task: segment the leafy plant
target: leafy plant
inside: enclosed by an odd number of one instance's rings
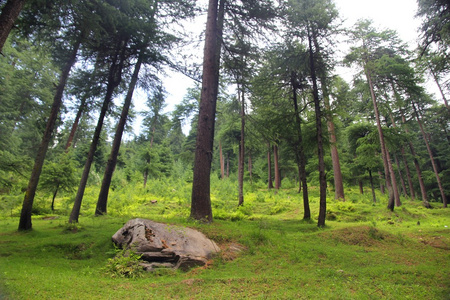
[[[105,268],[105,272],[113,278],[139,278],[144,276],[145,271],[141,265],[140,266],[141,260],[140,261],[141,255],[137,254],[133,251],[129,249],[121,249],[116,247],[115,249],[116,255],[112,258],[108,259],[107,265]]]

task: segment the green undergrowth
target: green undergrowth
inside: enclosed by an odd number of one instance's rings
[[[159,182],[160,186],[128,187],[111,192],[107,216],[92,217],[90,211],[94,203],[95,190],[88,191],[80,223],[67,224],[68,204],[59,198],[57,213],[33,216],[33,230],[29,232],[17,232],[18,216],[5,216],[0,219],[0,299],[252,299],[450,299],[448,279],[450,274],[450,219],[448,210],[433,202],[433,209],[425,209],[419,201],[402,200],[403,204],[392,212],[386,209],[386,200],[379,194],[377,203],[373,203],[370,195],[359,195],[353,190],[347,191],[351,197],[345,202],[327,199],[327,219],[325,228],[317,228],[318,195],[312,192],[310,197],[313,220],[303,221],[303,202],[295,188],[269,192],[260,186],[246,189],[244,206],[237,208],[235,195],[227,196],[228,182],[212,191],[212,202],[215,221],[211,224],[203,224],[189,220],[189,186],[179,185],[167,189],[169,183]],[[119,252],[112,244],[111,237],[128,219],[140,217],[199,229],[223,249],[207,266],[192,269],[187,272],[167,270],[153,273],[143,273],[136,269],[136,257],[115,256]]]

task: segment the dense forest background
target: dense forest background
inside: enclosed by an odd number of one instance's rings
[[[349,201],[351,197],[345,194],[346,187],[359,186],[360,193],[371,192],[373,201],[385,203],[392,210],[401,205],[401,196],[422,202],[427,207],[446,206],[450,191],[449,75],[450,7],[446,0],[418,0],[417,16],[422,22],[419,42],[412,52],[393,30],[376,28],[370,20],[360,20],[350,28],[340,26],[339,12],[331,0],[253,1],[210,1],[208,19],[210,23],[211,3],[215,3],[215,24],[211,32],[216,44],[213,58],[221,67],[213,74],[206,74],[190,49],[202,48],[205,36],[189,36],[184,29],[207,8],[196,5],[196,1],[153,0],[63,1],[0,1],[2,12],[0,19],[6,17],[8,5],[17,4],[23,5],[8,37],[0,49],[0,214],[21,217],[19,229],[31,229],[31,215],[55,213],[68,216],[70,222],[77,222],[79,214],[106,214],[108,205],[120,208],[120,202],[129,202],[133,190],[143,193],[155,189],[184,203],[194,199],[195,190],[209,191],[210,183],[227,182],[225,190],[217,191],[245,208],[244,190],[296,188],[304,204],[304,218],[317,217],[309,215],[308,189],[320,189],[319,227],[325,225],[326,197]],[[211,164],[208,188],[196,185],[192,170],[196,167],[195,152],[203,135],[202,92],[206,93],[205,78],[215,75],[219,76],[213,109],[210,144],[213,149],[205,154]],[[167,70],[179,72],[197,82],[171,112],[165,112],[167,94],[178,86],[164,86],[164,74]],[[350,83],[337,74],[336,66],[351,66],[357,73]],[[436,97],[424,90],[424,81],[431,78],[441,93]],[[146,99],[146,108],[139,112],[132,106],[137,94]],[[112,202],[107,199],[111,191],[125,191]],[[347,44],[348,52],[337,55],[342,43]],[[141,120],[139,131],[134,124],[138,115]]]

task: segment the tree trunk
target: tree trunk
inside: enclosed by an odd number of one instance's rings
[[[250,183],[254,183],[252,181],[252,159],[251,152],[249,152],[248,155],[248,168]]]
[[[383,176],[381,171],[378,171],[379,178],[380,184],[380,191],[384,196],[385,192],[385,187],[383,183]]]
[[[117,126],[116,131],[114,138],[110,155],[108,159],[97,203],[95,214],[97,216],[107,214],[107,203],[109,191],[110,186],[114,170],[117,163],[117,158],[120,148],[123,133],[127,119],[135,87],[138,80],[140,68],[142,64],[144,53],[143,55],[144,50],[141,50],[138,60],[135,66],[128,91],[124,102],[120,118]]]
[[[239,196],[239,201],[238,206],[239,206],[243,205],[244,201],[243,189],[244,173],[245,151],[245,104],[244,91],[244,87],[241,85],[242,90],[239,93],[239,85],[238,88],[238,98],[242,98],[241,99],[241,109],[240,113],[241,117],[241,126],[239,152],[239,159],[238,174]],[[240,93],[240,97],[239,96]]]
[[[376,198],[374,186],[372,173],[370,169],[368,170],[369,174],[369,178],[371,187],[372,196],[373,200],[373,203],[376,203]]]
[[[310,220],[311,216],[307,183],[306,172],[306,160],[303,145],[302,135],[301,122],[300,114],[298,106],[297,89],[297,84],[296,80],[294,76],[296,74],[291,74],[291,81],[293,96],[294,111],[295,113],[296,129],[297,138],[296,136],[295,150],[299,176],[299,193],[303,186],[303,199],[304,213],[303,220]]]
[[[224,0],[221,0],[219,10],[218,7],[218,0],[209,0],[205,37],[202,84],[201,96],[198,121],[196,145],[194,165],[192,194],[191,201],[191,210],[190,217],[196,220],[200,220],[208,222],[212,222],[212,212],[210,194],[210,176],[214,136],[214,131],[216,106],[218,91],[220,60],[220,54],[222,35],[222,29],[224,9]]]
[[[219,140],[219,157],[220,163],[221,175],[221,179],[224,179],[225,175],[224,170],[225,172],[224,168],[225,167],[224,165],[224,161],[222,149],[221,143]]]
[[[429,67],[431,73],[435,82],[437,85],[440,92],[445,105],[448,110],[450,111],[450,108],[444,92],[438,79],[435,73],[431,67]]]
[[[326,213],[326,191],[327,185],[326,181],[324,157],[322,123],[322,114],[320,106],[319,92],[318,90],[314,55],[311,32],[308,32],[309,54],[309,60],[312,84],[313,84],[313,94],[315,111],[316,121],[316,132],[317,146],[319,166],[318,165],[319,173],[320,207],[319,209],[318,226],[323,228],[325,225]]]
[[[360,194],[362,195],[364,194],[363,183],[363,182],[360,178],[358,181],[359,191],[360,189]]]
[[[80,106],[79,107],[74,121],[65,147],[65,151],[68,152],[69,149],[73,142],[74,137],[79,124],[79,122],[86,106],[86,103],[87,99],[85,95],[81,100]]]
[[[227,152],[226,167],[226,177],[229,178],[229,165],[230,167],[229,159],[229,155]]]
[[[54,205],[57,194],[59,189],[59,185],[58,185],[55,190],[53,194],[52,200],[51,207],[52,212],[54,212]]]
[[[271,147],[269,142],[268,144],[267,156],[268,166],[268,188],[269,190],[273,188],[272,174],[271,161]]]
[[[394,154],[394,160],[396,164],[398,171],[398,173],[401,183],[402,190],[405,197],[408,197],[408,195],[405,182],[401,172],[400,165],[397,155]]]
[[[399,189],[396,178],[394,170],[392,165],[392,161],[390,155],[390,153],[386,144],[384,144],[385,146],[386,157],[390,174],[393,192],[394,192],[394,202],[397,207],[401,206]],[[391,115],[393,127],[395,127],[395,123],[392,117]],[[386,118],[385,121],[388,128],[388,122]]]
[[[401,151],[403,163],[405,167],[406,174],[411,197],[412,200],[415,200],[416,196],[415,197],[414,185],[413,187],[411,172],[406,159],[405,151],[403,145],[401,148]]]
[[[69,58],[60,76],[58,86],[57,86],[50,114],[42,140],[38,150],[34,165],[23,202],[19,224],[18,230],[31,230],[32,226],[31,215],[33,203],[42,168],[48,148],[60,109],[64,90],[71,68],[75,64],[78,50],[80,46],[83,34],[80,34],[79,40],[74,44]]]
[[[443,188],[439,174],[430,145],[429,144],[428,139],[423,127],[422,123],[420,119],[415,105],[412,101],[412,106],[420,129],[423,137],[424,142],[425,142],[430,159],[435,175],[438,185],[442,199],[444,209],[445,208],[447,207],[447,201],[444,189]]]
[[[144,177],[143,184],[144,190],[146,187],[146,186],[148,178],[148,172],[147,168],[144,172],[143,177]]]
[[[385,177],[385,183],[388,190],[389,197],[388,204],[388,208],[392,211],[394,210],[395,202],[395,198],[393,189],[391,181],[390,168],[389,170],[388,155],[386,149],[383,131],[381,125],[378,107],[371,77],[370,71],[365,66],[365,74],[367,79],[374,108],[375,115],[376,119],[381,151],[384,169]]]
[[[121,83],[121,73],[123,68],[123,64],[125,59],[124,54],[127,42],[121,41],[117,46],[109,71],[108,80],[104,101],[100,113],[88,154],[86,162],[83,171],[79,186],[74,202],[73,208],[69,219],[69,223],[79,222],[78,221],[81,205],[90,170],[94,157],[95,152],[100,139],[100,136],[104,120],[110,104],[114,90]]]
[[[8,0],[2,9],[0,17],[0,54],[2,51],[2,49],[17,18],[26,0]]]
[[[412,143],[408,140],[408,146],[409,144],[410,151],[413,157],[413,160],[417,175],[421,192],[422,200],[425,207],[430,208],[431,206],[428,201],[427,195],[425,187],[423,180],[423,177],[421,172],[420,165],[417,159],[417,155],[414,148]],[[406,122],[404,115],[402,115],[402,123],[405,124]],[[404,129],[407,134],[409,133],[409,130],[405,127]]]
[[[332,160],[334,180],[335,195],[335,199],[340,199],[345,201],[343,182],[342,174],[340,166],[339,155],[337,147],[337,142],[335,130],[335,126],[333,120],[330,103],[327,82],[325,76],[321,77],[323,96],[326,112],[325,116],[327,121],[327,127],[330,140],[330,151]],[[315,46],[318,47],[318,45]]]
[[[274,173],[275,189],[280,189],[281,185],[280,172],[279,168],[278,151],[278,147],[276,144],[273,146],[274,158]]]

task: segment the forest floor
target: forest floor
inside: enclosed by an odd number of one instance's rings
[[[18,217],[0,217],[0,299],[274,299],[450,299],[450,215],[448,209],[443,209],[439,203],[433,203],[433,209],[425,209],[419,201],[403,200],[403,205],[392,212],[386,209],[385,203],[372,204],[368,199],[354,195],[344,202],[329,199],[326,228],[318,228],[315,220],[303,222],[301,197],[293,191],[280,192],[276,196],[270,191],[248,194],[245,208],[227,210],[227,204],[221,204],[221,200],[213,199],[216,218],[212,224],[200,224],[187,219],[188,203],[163,197],[153,204],[146,203],[135,212],[124,214],[113,213],[103,217],[84,216],[76,226],[68,224],[66,215],[37,215],[33,217],[33,230],[29,232],[17,232]],[[152,273],[142,273],[131,268],[131,275],[110,271],[124,262],[110,260],[117,252],[111,241],[111,236],[131,217],[141,217],[196,228],[221,245],[222,252],[206,266],[192,269],[188,272],[165,270]],[[317,216],[318,200],[311,196],[312,215]]]

